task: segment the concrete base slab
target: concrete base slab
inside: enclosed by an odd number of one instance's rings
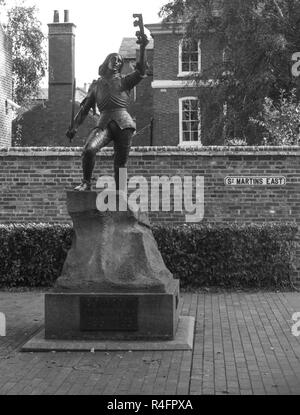
[[[51,340],[45,339],[45,333],[44,329],[40,331],[26,343],[22,346],[21,351],[26,352],[40,352],[59,351],[63,352],[72,351],[85,351],[89,352],[94,351],[124,351],[159,350],[163,351],[174,350],[193,350],[194,330],[195,318],[190,316],[180,316],[179,319],[176,334],[173,340],[147,341],[113,341],[105,340],[101,341],[97,340],[93,341],[81,340]]]

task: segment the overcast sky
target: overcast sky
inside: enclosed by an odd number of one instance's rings
[[[137,29],[133,25],[132,13],[143,13],[144,23],[155,23],[161,20],[158,15],[161,6],[169,2],[169,0],[87,0],[83,1],[75,0],[26,0],[25,3],[29,5],[36,4],[39,9],[39,19],[43,25],[43,31],[47,34],[48,30],[47,23],[53,22],[53,10],[59,10],[60,14],[60,21],[63,21],[64,10],[68,9],[70,13],[70,21],[76,25],[76,78],[78,87],[85,82],[90,82],[97,77],[98,66],[104,60],[108,53],[118,51],[123,37],[134,37]],[[14,0],[6,0],[9,6],[22,1]]]

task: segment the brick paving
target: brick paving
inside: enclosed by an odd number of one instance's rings
[[[0,311],[7,315],[7,337],[0,337],[0,395],[25,394],[75,395],[80,394],[117,395],[161,395],[200,395],[204,394],[221,395],[246,395],[261,394],[265,395],[300,394],[300,337],[293,336],[291,331],[293,312],[300,312],[300,293],[257,292],[253,293],[235,292],[188,294],[182,294],[182,304],[181,315],[190,315],[196,318],[194,345],[193,351],[156,351],[100,352],[20,353],[19,349],[43,324],[43,292],[18,293],[0,292]]]

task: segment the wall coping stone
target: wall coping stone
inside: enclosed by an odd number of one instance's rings
[[[215,146],[195,147],[163,146],[143,147],[131,147],[130,156],[141,156],[145,155],[154,156],[168,156],[172,155],[181,156],[252,156],[300,156],[300,146]],[[8,147],[4,148],[0,148],[0,157],[14,156],[15,157],[32,156],[49,157],[47,156],[65,157],[80,156],[82,152],[82,147]],[[113,153],[113,149],[105,148],[98,153],[98,156],[111,156]]]

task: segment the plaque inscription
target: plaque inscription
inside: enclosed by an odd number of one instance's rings
[[[134,297],[104,296],[99,296],[92,295],[88,296],[84,296],[80,297],[80,331],[138,331],[138,298]]]

